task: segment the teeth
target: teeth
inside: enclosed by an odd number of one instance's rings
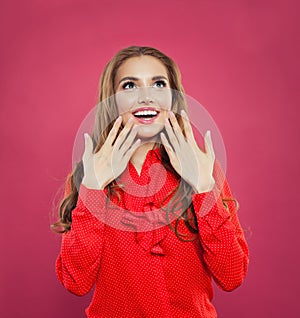
[[[133,114],[136,116],[156,116],[157,114],[157,112],[152,110],[146,110],[142,111],[139,111]]]

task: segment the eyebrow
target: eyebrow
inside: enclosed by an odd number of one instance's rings
[[[129,77],[125,77],[120,80],[118,84],[119,84],[124,81],[126,80],[137,81],[140,79],[136,77],[127,76]],[[168,81],[168,78],[162,75],[160,75],[152,77],[152,81],[158,80],[160,79],[164,79]]]

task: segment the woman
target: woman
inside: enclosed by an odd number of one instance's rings
[[[167,318],[216,317],[216,311],[212,303],[212,278],[224,290],[231,291],[242,283],[248,267],[248,248],[236,213],[237,201],[233,199],[227,182],[216,160],[210,134],[204,136],[205,152],[197,146],[188,118],[179,71],[175,63],[163,53],[153,48],[132,46],[122,50],[107,64],[100,81],[100,96],[92,138],[85,133],[85,148],[82,160],[68,177],[65,196],[60,205],[59,221],[52,227],[63,232],[61,251],[56,264],[57,277],[69,291],[78,295],[84,295],[96,285],[92,301],[86,311],[87,317],[163,317]]]

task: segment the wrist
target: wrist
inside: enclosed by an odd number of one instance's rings
[[[106,187],[105,186],[100,184],[97,180],[89,180],[89,179],[84,177],[81,182],[86,188],[96,190],[102,190]]]
[[[201,193],[208,192],[212,191],[215,185],[215,181],[213,177],[212,176],[209,182],[207,182],[200,184],[196,185],[194,188],[195,193]]]

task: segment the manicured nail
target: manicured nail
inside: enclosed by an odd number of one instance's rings
[[[181,113],[182,117],[187,118],[188,118],[186,112],[183,110],[181,110]]]

